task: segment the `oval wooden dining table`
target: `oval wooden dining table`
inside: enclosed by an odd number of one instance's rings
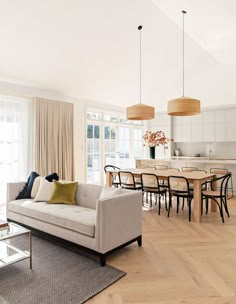
[[[127,168],[120,171],[128,171],[132,173],[135,177],[139,178],[142,173],[152,173],[157,175],[160,180],[167,180],[168,176],[182,176],[186,178],[188,182],[194,184],[194,196],[193,203],[192,218],[194,222],[201,223],[201,186],[205,181],[212,180],[216,175],[199,171],[191,172],[180,172],[169,170],[157,170],[150,168],[141,169],[133,168]],[[106,184],[111,187],[112,185],[112,176],[117,175],[119,171],[108,171],[106,174]],[[217,212],[217,207],[215,203],[211,201],[211,212]],[[217,183],[213,181],[213,190],[217,190]]]

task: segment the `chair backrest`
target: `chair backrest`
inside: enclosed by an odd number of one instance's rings
[[[169,168],[166,170],[171,171],[175,171],[180,172],[180,169],[176,168],[167,167]]]
[[[196,170],[191,171],[194,172],[202,172],[207,173],[207,171],[203,169],[198,169]]]
[[[181,176],[169,176],[168,179],[168,186],[170,193],[174,192],[181,195],[182,194],[190,194],[189,182],[188,181],[185,177]]]
[[[219,177],[217,177],[211,181],[211,188],[213,191],[213,187],[212,183],[216,181],[219,186],[220,190],[220,195],[223,196],[227,197],[227,189],[229,180],[231,177],[231,172],[229,173]]]
[[[182,167],[182,172],[190,172],[198,170],[198,168],[196,167]]]
[[[144,190],[148,188],[155,188],[159,191],[160,186],[159,184],[159,180],[157,175],[150,173],[142,173],[141,175],[141,179],[142,189]]]
[[[118,173],[120,185],[125,187],[134,188],[135,188],[135,180],[134,176],[131,172],[127,171],[119,171]]]
[[[120,168],[116,166],[112,165],[106,165],[105,164],[104,169],[105,174],[106,172],[115,170],[116,171],[120,170]]]
[[[156,165],[154,166],[155,170],[167,170],[168,168],[168,166],[164,165]]]
[[[210,173],[211,173],[219,175],[225,175],[229,173],[228,169],[222,168],[210,168]]]

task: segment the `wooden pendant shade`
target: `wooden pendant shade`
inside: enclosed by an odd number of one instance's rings
[[[142,104],[137,104],[132,106],[131,106],[127,108],[127,119],[130,120],[149,120],[154,118],[155,114],[154,107],[148,105]]]
[[[200,107],[200,100],[189,97],[182,97],[168,101],[168,115],[177,116],[187,116],[196,115],[200,113],[201,112]]]
[[[177,116],[189,116],[196,115],[201,113],[200,106],[200,100],[189,97],[185,97],[184,94],[184,76],[185,78],[184,69],[184,16],[187,12],[183,10],[182,12],[183,14],[183,95],[182,97],[171,100],[168,103],[168,110],[167,108],[168,115]]]
[[[130,120],[150,120],[154,118],[155,116],[155,111],[154,107],[144,104],[141,103],[141,32],[142,28],[141,24],[138,28],[138,29],[140,33],[140,74],[139,78],[140,82],[140,88],[139,97],[140,103],[138,104],[136,104],[127,108],[127,119]]]

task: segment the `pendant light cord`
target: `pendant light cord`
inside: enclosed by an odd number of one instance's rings
[[[187,12],[183,10],[182,12],[183,14],[183,47],[182,45],[183,49],[183,59],[182,57],[183,65],[183,98],[184,96],[184,92],[185,86],[184,88],[185,76],[185,71],[184,73],[185,64],[184,57],[185,53],[184,50],[185,52],[184,45],[185,44],[184,37],[184,16],[186,13]]]
[[[142,90],[141,92],[142,85],[142,81],[141,76],[142,70],[141,59],[142,51],[141,46],[142,38],[141,33],[142,27],[141,24],[138,28],[138,29],[140,32],[140,56],[139,61],[140,71],[139,84],[140,88],[139,95],[139,101],[141,105],[141,100]]]

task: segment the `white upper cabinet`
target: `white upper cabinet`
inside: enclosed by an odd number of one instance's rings
[[[222,110],[215,110],[215,125],[214,123],[215,131],[215,141],[218,142],[222,142],[226,141],[226,127],[225,123],[226,119],[225,120],[226,112],[223,108]]]
[[[197,115],[188,117],[172,117],[172,132],[175,142],[219,142],[236,141],[236,108],[230,108],[226,109],[222,108],[222,109],[202,111],[201,115]]]
[[[202,131],[203,133],[202,124],[202,114],[198,114],[200,115],[195,115],[191,117],[191,122],[192,138],[191,142],[202,142]]]
[[[225,131],[226,141],[236,141],[236,109],[226,109],[225,112]]]
[[[213,111],[206,111],[202,113],[202,141],[205,142],[214,142],[215,140],[215,112]]]

